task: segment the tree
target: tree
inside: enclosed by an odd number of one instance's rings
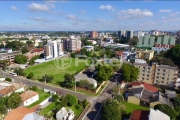
[[[103,112],[102,117],[103,115],[103,120],[121,120],[121,111],[120,106],[118,102],[119,101],[108,99],[103,103]]]
[[[89,105],[89,103],[87,99],[85,99],[81,102],[84,109],[85,108]]]
[[[27,79],[29,79],[33,78],[34,74],[33,72],[30,72],[27,77]]]
[[[45,74],[46,75],[42,76],[42,80],[48,83],[49,82],[51,82],[54,78],[55,77]]]
[[[31,90],[36,91],[38,90],[38,87],[36,86],[32,86]]]
[[[139,69],[133,66],[134,65],[126,64],[125,63],[122,65],[122,69],[123,75],[122,73],[124,80],[132,82],[131,81],[137,80],[137,79],[139,73]]]
[[[169,117],[173,120],[175,120],[175,119],[177,115],[175,110],[169,106],[165,104],[158,104],[154,106],[155,111],[157,109],[166,114],[169,116],[171,116]]]
[[[25,55],[21,54],[17,55],[15,57],[15,62],[19,64],[25,64],[27,61],[27,57]]]
[[[0,114],[6,114],[7,112],[6,106],[4,105],[0,105]]]
[[[99,83],[100,82],[101,82],[105,80],[109,80],[109,79],[112,75],[113,71],[112,66],[106,65],[100,65],[96,67],[96,71],[97,71],[96,77]]]
[[[178,94],[173,100],[173,104],[176,110],[179,111],[180,111],[180,95]]]
[[[23,54],[28,53],[30,51],[25,47],[24,47],[21,49],[22,53]]]
[[[150,60],[150,63],[156,62],[157,63],[160,65],[166,65],[175,66],[174,62],[170,59],[162,57],[156,56],[154,56],[153,59]]]
[[[12,93],[9,98],[8,97],[7,104],[8,108],[15,109],[13,108],[17,108],[20,104],[21,102],[21,98],[19,94],[19,93]]]
[[[164,55],[165,57],[170,59],[174,61],[174,62],[178,62],[179,64],[180,56],[180,44],[176,44],[176,45],[167,51]]]
[[[73,95],[67,94],[65,98],[66,98],[68,106],[73,106],[77,104],[78,102],[78,101],[77,97]]]
[[[89,90],[92,90],[94,88],[93,84],[92,84],[87,80],[81,80],[76,84],[79,86],[83,88],[85,88]]]
[[[124,97],[123,96],[119,94],[120,95],[115,95],[114,98],[115,99],[120,103],[124,101]]]
[[[63,82],[64,87],[71,88],[75,85],[74,84],[75,79],[73,74],[65,74],[64,77],[64,84]]]
[[[41,57],[39,55],[35,55],[37,56],[32,57],[29,62],[29,65],[31,65],[35,64],[35,60]]]
[[[25,69],[19,68],[15,68],[14,71],[14,73],[18,74],[16,75],[20,75],[24,76],[26,74],[24,70]]]
[[[59,96],[57,94],[53,94],[55,95],[52,95],[52,99],[54,103],[55,102],[58,100]]]

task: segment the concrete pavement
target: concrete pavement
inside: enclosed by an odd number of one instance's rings
[[[54,86],[52,85],[46,84],[39,82],[24,78],[16,76],[13,76],[8,73],[1,70],[0,71],[0,76],[8,77],[14,80],[14,82],[21,83],[28,86],[37,86],[42,89],[45,89],[43,88],[48,89],[54,91],[58,92],[56,93],[61,93],[62,95],[71,94],[77,96],[77,97],[79,100],[83,100],[85,99],[89,100],[91,97],[86,95],[82,93],[80,93],[70,90],[59,87]]]

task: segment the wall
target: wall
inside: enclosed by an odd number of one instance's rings
[[[128,96],[128,102],[131,103],[138,105],[140,104],[140,99],[136,98],[138,97],[132,96]]]
[[[41,104],[41,106],[45,104],[49,101],[50,97],[44,100],[44,101],[39,104],[40,106]]]
[[[23,105],[26,106],[27,106],[37,101],[38,99],[39,101],[39,95],[37,95],[23,102]]]
[[[16,90],[15,92],[24,92],[25,91],[24,87],[21,88]]]

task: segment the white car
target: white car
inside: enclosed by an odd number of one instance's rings
[[[10,75],[17,76],[17,74],[15,73],[10,73]]]

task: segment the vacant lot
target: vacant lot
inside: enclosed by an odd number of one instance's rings
[[[55,78],[52,80],[52,84],[53,83],[57,84],[55,83],[63,82],[64,80],[64,78],[63,78],[66,73],[72,74],[76,74],[75,73],[80,71],[85,68],[86,64],[87,66],[86,62],[87,60],[82,59],[78,59],[78,60],[74,58],[71,59],[71,63],[68,67],[67,63],[68,65],[70,62],[70,60],[65,58],[61,58],[61,60],[52,60],[48,62],[43,63],[36,65],[30,67],[25,70],[25,71],[27,74],[31,72],[35,73],[34,74],[34,78],[32,79],[41,79],[43,75],[48,74],[46,75],[51,75]],[[64,68],[65,67],[67,68]],[[62,69],[63,68],[65,69]]]

